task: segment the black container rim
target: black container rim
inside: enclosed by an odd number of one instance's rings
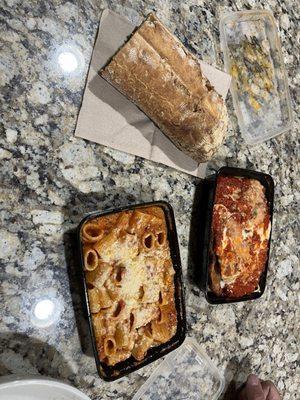
[[[111,382],[139,369],[164,356],[179,347],[183,342],[186,336],[186,316],[183,281],[178,239],[173,208],[169,203],[163,200],[148,202],[135,204],[104,210],[97,210],[89,213],[82,219],[77,228],[77,242],[80,255],[80,260],[81,278],[85,296],[85,307],[87,315],[90,334],[92,341],[92,347],[98,374],[103,380]],[[167,342],[149,349],[145,358],[140,361],[130,361],[132,357],[125,361],[118,363],[114,366],[110,367],[100,361],[96,345],[96,338],[94,332],[87,291],[87,287],[84,273],[83,262],[83,256],[81,238],[81,229],[85,222],[94,218],[139,208],[145,208],[150,206],[159,206],[163,209],[167,226],[169,246],[174,269],[175,301],[178,321],[176,334]],[[166,210],[168,211],[169,215],[167,215]],[[127,366],[123,367],[124,363]]]
[[[228,304],[254,300],[259,298],[264,294],[266,286],[266,281],[269,265],[269,260],[271,244],[271,240],[273,225],[274,195],[274,181],[271,175],[266,173],[254,170],[243,168],[224,166],[217,170],[213,176],[205,179],[209,180],[213,179],[214,182],[212,192],[212,197],[211,204],[207,206],[209,210],[207,224],[207,230],[209,237],[205,250],[206,256],[206,261],[204,266],[205,270],[205,297],[208,303],[215,305],[220,304]],[[268,245],[267,260],[263,273],[261,275],[259,285],[260,290],[238,298],[228,298],[214,295],[209,288],[209,255],[211,239],[211,229],[213,212],[212,214],[215,197],[218,176],[228,176],[247,177],[251,179],[258,179],[265,189],[269,208],[271,228]]]

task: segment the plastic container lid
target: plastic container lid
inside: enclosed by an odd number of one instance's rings
[[[217,400],[224,389],[224,379],[207,355],[201,349],[194,339],[187,338],[181,347],[169,354],[134,396],[132,400],[174,400],[178,399],[183,400]]]
[[[253,10],[230,13],[222,17],[220,23],[221,46],[224,56],[225,69],[232,77],[231,91],[240,129],[245,140],[249,144],[255,145],[287,131],[292,128],[292,112],[289,91],[280,43],[275,20],[271,12],[263,10]]]

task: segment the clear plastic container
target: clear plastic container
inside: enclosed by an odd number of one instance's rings
[[[280,43],[275,20],[271,12],[263,10],[253,10],[232,13],[222,16],[220,23],[221,47],[223,51],[226,71],[233,76],[231,91],[240,129],[247,143],[252,145],[260,143],[287,131],[292,128],[292,112],[289,92]]]
[[[212,362],[202,350],[194,339],[187,338],[181,347],[169,354],[134,396],[132,400],[217,400],[221,394],[224,388],[224,379]]]

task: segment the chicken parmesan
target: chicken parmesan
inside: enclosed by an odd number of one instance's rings
[[[259,289],[259,283],[261,275],[265,269],[268,255],[269,239],[271,227],[270,214],[264,186],[257,180],[243,177],[225,176],[219,176],[217,180],[215,199],[212,218],[212,250],[210,256],[209,274],[210,278],[210,288],[217,295],[232,298],[238,298],[250,294]]]

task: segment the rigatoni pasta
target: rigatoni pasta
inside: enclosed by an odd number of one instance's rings
[[[100,240],[104,233],[100,226],[98,224],[90,222],[88,222],[83,226],[82,231],[82,235],[84,242],[88,243],[92,243],[96,242]]]
[[[97,268],[91,271],[86,272],[85,274],[86,282],[91,285],[100,289],[102,288],[105,282],[108,278],[112,272],[113,268],[112,266],[107,263],[102,262],[98,260],[98,264]]]
[[[83,225],[81,235],[83,249],[85,276],[88,287],[88,296],[98,353],[100,360],[108,365],[114,365],[132,356],[139,361],[145,357],[149,348],[165,343],[173,337],[177,330],[177,318],[174,294],[174,272],[167,236],[167,229],[164,213],[161,207],[153,206],[111,214],[88,221]]]
[[[84,258],[84,266],[85,270],[90,271],[92,271],[96,269],[98,265],[98,257],[96,252],[93,248],[87,247],[86,246],[83,252]]]

